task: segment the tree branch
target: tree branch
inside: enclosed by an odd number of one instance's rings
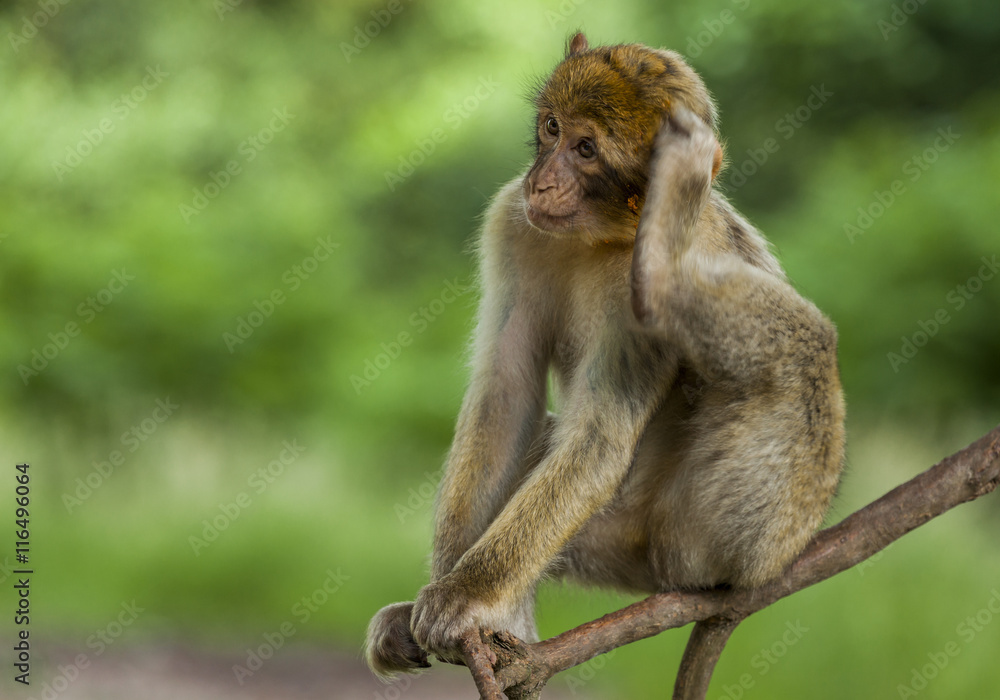
[[[695,700],[706,696],[713,671],[726,643],[740,621],[716,618],[696,622],[683,656],[674,689],[673,700]]]
[[[469,669],[475,681],[480,694],[481,700],[504,700],[504,695],[495,678],[493,666],[498,660],[497,656],[492,650],[487,642],[492,633],[485,629],[480,630],[472,629],[461,638],[461,648],[466,665]]]
[[[915,528],[954,507],[994,491],[1000,481],[1000,425],[986,435],[828,529],[819,532],[780,578],[758,589],[659,593],[547,640],[529,646],[506,633],[494,634],[484,630],[478,646],[490,648],[496,659],[491,668],[484,668],[483,653],[474,646],[462,645],[467,664],[472,671],[483,699],[502,698],[480,682],[488,680],[511,699],[535,698],[551,676],[618,647],[697,621],[682,661],[674,694],[675,700],[698,700],[705,697],[716,661],[734,628],[746,617],[791,594],[833,576],[865,560]]]

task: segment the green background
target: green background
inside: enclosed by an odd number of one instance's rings
[[[153,2],[7,2],[0,11],[0,395],[1,497],[11,503],[15,462],[31,462],[35,632],[80,648],[131,599],[146,610],[118,644],[174,639],[209,648],[243,650],[291,618],[292,607],[334,572],[343,584],[300,628],[286,650],[307,642],[356,655],[370,614],[387,602],[412,598],[426,577],[433,492],[466,380],[465,346],[475,308],[475,289],[455,298],[445,290],[472,282],[471,236],[490,195],[528,163],[532,119],[525,95],[560,58],[568,35],[583,28],[593,44],[636,41],[687,54],[718,100],[730,163],[721,180],[732,201],[768,235],[795,285],[836,322],[849,412],[850,459],[832,523],[987,431],[1000,418],[1000,281],[983,262],[999,254],[997,184],[1000,179],[1000,14],[994,1],[802,3],[772,0],[569,2]],[[997,500],[994,496],[964,507],[906,537],[877,560],[773,606],[739,627],[718,667],[709,697],[890,697],[951,640],[961,649],[919,697],[987,697],[996,690],[1000,625],[987,625],[969,640],[959,627],[1000,589]],[[600,669],[572,671],[552,681],[607,698],[660,697],[672,680],[687,633],[671,632],[617,651]],[[549,636],[624,604],[627,598],[547,584],[538,607],[541,631]],[[196,554],[191,540],[243,494],[238,517]],[[250,479],[282,455],[284,442],[304,449],[273,466],[271,482]],[[787,649],[780,644],[788,625],[806,630]],[[817,109],[805,106],[815,91],[829,95]],[[178,406],[166,415],[156,400]]]

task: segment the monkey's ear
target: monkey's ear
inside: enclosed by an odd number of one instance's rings
[[[568,44],[567,57],[579,54],[588,50],[589,47],[587,39],[582,32],[577,32],[571,39]]]
[[[724,164],[725,157],[723,148],[721,144],[717,142],[716,144],[716,148],[713,159],[711,177],[713,182]]]

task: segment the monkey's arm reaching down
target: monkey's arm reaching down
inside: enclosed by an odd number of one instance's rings
[[[444,658],[455,658],[454,639],[474,625],[510,630],[533,641],[533,624],[523,616],[530,613],[536,582],[586,521],[612,500],[632,462],[641,433],[672,378],[675,359],[668,353],[650,351],[650,346],[642,342],[622,345],[614,335],[593,347],[575,375],[566,397],[566,410],[559,417],[547,456],[530,474],[495,519],[449,573],[421,590],[413,611],[412,630],[418,644]],[[646,376],[649,382],[634,381]],[[638,377],[626,376],[635,370]]]
[[[541,434],[545,412],[545,382],[549,358],[544,328],[544,310],[532,306],[524,291],[524,280],[506,243],[511,234],[505,225],[509,216],[506,199],[499,197],[489,213],[480,244],[483,261],[481,272],[483,292],[473,351],[473,375],[463,403],[438,500],[431,581],[447,575],[470,546],[477,541],[502,508],[528,468],[528,449]]]
[[[544,316],[526,300],[519,272],[507,246],[508,198],[498,197],[487,215],[481,242],[483,296],[481,300],[472,359],[472,380],[464,398],[437,503],[431,582],[446,576],[469,547],[477,541],[502,508],[533,461],[527,453],[532,443],[542,438],[545,410],[545,381],[548,359],[543,331]],[[413,641],[409,632],[412,603],[398,603],[382,609],[369,626],[365,651],[372,670],[384,675],[426,666],[426,656]],[[526,638],[531,637],[531,629],[523,625],[511,627]]]

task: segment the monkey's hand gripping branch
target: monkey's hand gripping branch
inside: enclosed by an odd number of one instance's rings
[[[657,594],[550,639],[529,646],[506,633],[494,633],[486,629],[468,632],[461,640],[462,653],[484,700],[537,698],[550,676],[621,646],[692,622],[696,623],[675,684],[674,700],[700,700],[706,695],[713,668],[732,630],[745,618],[780,599],[833,576],[869,558],[905,534],[954,507],[992,492],[1000,482],[1000,425],[981,438],[828,529],[819,532],[780,578],[757,590],[674,592]]]

